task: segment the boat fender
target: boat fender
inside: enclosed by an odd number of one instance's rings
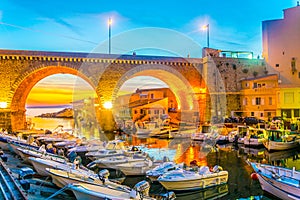
[[[251,179],[254,180],[258,180],[258,176],[257,173],[252,173],[251,175]]]

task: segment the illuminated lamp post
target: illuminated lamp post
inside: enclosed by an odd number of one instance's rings
[[[112,20],[110,17],[108,21],[108,25],[109,31],[108,29],[109,33],[108,32],[109,35],[109,54],[111,54],[111,30]]]
[[[202,26],[202,30],[206,30],[207,32],[207,48],[209,48],[209,24],[204,25]]]

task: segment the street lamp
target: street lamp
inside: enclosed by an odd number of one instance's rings
[[[109,18],[108,22],[109,34],[108,32],[109,36],[109,54],[111,54],[111,30],[112,20],[113,19]]]
[[[209,48],[209,24],[204,25],[202,26],[202,30],[206,30],[207,32],[207,48]]]

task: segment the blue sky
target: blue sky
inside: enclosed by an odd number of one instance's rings
[[[201,25],[210,24],[210,47],[224,50],[243,51],[253,51],[255,57],[262,54],[261,27],[262,21],[272,19],[279,19],[283,17],[283,9],[296,6],[297,0],[266,0],[242,1],[238,0],[222,1],[187,0],[183,1],[157,0],[148,1],[122,0],[90,0],[86,1],[74,0],[70,1],[64,0],[27,0],[23,1],[17,0],[1,0],[0,7],[0,49],[55,51],[76,52],[93,52],[108,53],[108,26],[107,22],[110,16],[113,20],[112,29],[112,53],[118,54],[131,53],[135,51],[138,55],[143,54],[201,57],[201,50],[207,43],[206,31],[201,30]],[[59,75],[54,75],[39,82],[28,97],[28,101],[33,105],[53,105],[42,91],[44,89],[59,92],[57,84],[64,85],[62,81],[74,82],[78,77]],[[155,85],[165,86],[163,82],[147,77],[138,77],[128,81],[126,87],[133,91],[137,88],[151,87]],[[67,91],[61,91],[61,101],[56,103],[57,105],[68,104],[72,95],[72,87]],[[90,91],[90,86],[86,84],[84,91]],[[136,85],[142,82],[147,85]],[[65,101],[67,93],[69,99]]]
[[[213,1],[193,0],[177,1],[163,0],[141,1],[129,0],[125,1],[119,0],[106,1],[98,0],[81,1],[77,0],[68,1],[56,0],[28,0],[24,1],[14,0],[1,0],[0,9],[0,48],[9,49],[43,50],[52,51],[68,51],[91,52],[100,44],[106,41],[108,37],[108,30],[107,21],[110,16],[113,20],[112,31],[112,37],[136,29],[151,27],[169,29],[180,33],[190,38],[201,47],[206,46],[206,32],[201,30],[200,26],[210,23],[210,47],[227,50],[253,51],[255,56],[262,53],[261,46],[261,22],[265,20],[283,18],[282,10],[287,8],[296,6],[297,0],[284,0],[276,1],[266,0],[242,1],[238,0],[224,1]],[[124,43],[119,44],[112,41],[112,53],[124,53],[132,51],[131,46]],[[192,57],[201,57],[201,50],[190,52]],[[145,53],[158,54],[162,52],[153,50]],[[180,41],[169,41],[174,42],[180,46]],[[102,49],[103,53],[107,53],[106,49]],[[135,43],[131,39],[129,43]]]

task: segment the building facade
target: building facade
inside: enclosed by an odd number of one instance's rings
[[[262,30],[263,52],[263,56],[268,64],[274,68],[278,72],[279,80],[282,85],[300,85],[300,22],[300,6],[298,5],[294,7],[283,10],[284,15],[283,19],[268,20],[262,22]]]
[[[241,96],[240,100],[241,109],[240,113],[236,112],[235,114],[238,114],[242,116],[251,116],[266,120],[268,120],[272,117],[276,116],[277,102],[276,94],[277,94],[279,89],[278,86],[278,76],[275,74],[268,75],[247,79],[241,80]]]

